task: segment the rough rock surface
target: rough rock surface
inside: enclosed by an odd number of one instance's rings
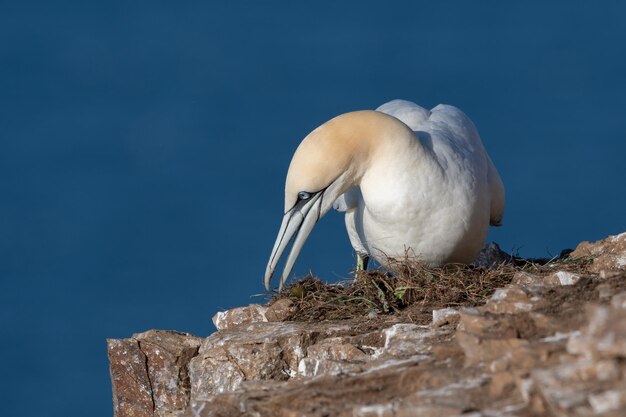
[[[257,304],[253,304],[248,306],[235,308],[223,312],[219,312],[214,315],[212,319],[215,326],[218,330],[222,330],[250,323],[268,321],[266,317],[267,307]]]
[[[201,339],[186,333],[169,331],[151,330],[146,332],[134,335],[128,339],[108,339],[108,347],[113,393],[115,416],[147,416],[168,417],[180,414],[189,405],[191,388],[188,371],[189,362],[197,353],[201,343]]]
[[[573,257],[593,257],[592,271],[599,273],[603,271],[626,270],[626,232],[617,235],[610,236],[605,239],[592,243],[585,241],[580,243],[571,255]]]
[[[284,322],[294,304],[285,298],[269,306],[252,305],[216,315],[218,331],[203,340],[184,333],[150,331],[123,340],[108,340],[115,415],[119,417],[136,416],[200,417],[217,416],[398,416],[619,416],[626,415],[626,273],[621,264],[625,234],[594,244],[580,244],[574,255],[594,257],[591,274],[557,271],[542,276],[522,271],[513,276],[510,284],[496,291],[482,306],[435,309],[430,326],[401,321],[398,315],[377,315],[340,321]]]

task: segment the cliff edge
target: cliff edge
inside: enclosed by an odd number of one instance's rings
[[[107,340],[115,417],[302,416],[547,416],[626,416],[626,232],[594,243],[583,242],[572,252],[556,259],[528,261],[508,256],[492,245],[483,255],[481,266],[432,269],[413,264],[399,263],[394,275],[380,272],[361,273],[354,284],[328,285],[310,277],[291,285],[265,305],[250,305],[215,314],[214,321],[218,331],[203,339],[186,333],[152,330],[124,339]]]

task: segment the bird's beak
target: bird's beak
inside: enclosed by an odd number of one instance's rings
[[[285,264],[284,269],[279,284],[279,291],[282,290],[283,285],[290,273],[304,243],[318,220],[321,216],[321,207],[325,189],[314,194],[307,200],[298,201],[294,207],[285,214],[276,240],[266,269],[265,278],[265,287],[269,291],[271,279],[276,269],[278,263],[286,248],[293,239],[293,243]]]

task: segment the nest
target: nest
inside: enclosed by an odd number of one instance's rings
[[[548,260],[522,260],[518,258],[513,262],[503,263],[490,268],[459,264],[449,264],[442,267],[430,267],[410,259],[396,260],[390,259],[388,263],[390,267],[386,270],[360,271],[355,272],[355,279],[334,284],[329,284],[312,275],[308,275],[290,285],[271,299],[270,305],[280,299],[288,298],[292,301],[295,308],[288,320],[301,321],[343,320],[368,316],[395,315],[414,322],[425,323],[431,319],[432,310],[448,307],[471,307],[484,304],[497,289],[509,284],[516,272],[526,272],[538,275],[547,275],[556,271],[568,271],[582,274],[586,273],[590,260],[586,258],[563,258]]]

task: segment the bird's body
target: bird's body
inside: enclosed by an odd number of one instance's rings
[[[478,253],[488,232],[489,224],[499,225],[504,211],[504,189],[497,171],[486,152],[474,125],[464,113],[452,106],[440,105],[429,111],[407,101],[394,100],[373,111],[363,111],[344,114],[322,125],[303,140],[291,163],[287,179],[285,202],[285,218],[266,272],[266,286],[281,255],[293,235],[295,240],[280,283],[285,280],[302,245],[316,221],[332,207],[345,212],[346,227],[353,247],[358,253],[372,257],[384,266],[389,258],[410,256],[432,265],[439,265],[451,262],[470,263]]]
[[[401,120],[415,132],[414,137],[408,136],[408,145],[400,145],[397,137],[385,139],[391,142],[386,156],[375,159],[359,184],[342,196],[347,201],[343,206],[339,200],[334,206],[341,211],[346,210],[346,225],[352,245],[357,252],[365,253],[384,265],[387,257],[414,256],[429,264],[438,265],[450,262],[469,263],[475,258],[487,234],[490,221],[492,195],[503,197],[501,180],[483,148],[474,124],[456,107],[440,105],[429,111],[410,103],[395,101],[377,109]],[[503,213],[501,208],[494,213],[494,223],[498,223]],[[489,172],[495,173],[490,182]]]

